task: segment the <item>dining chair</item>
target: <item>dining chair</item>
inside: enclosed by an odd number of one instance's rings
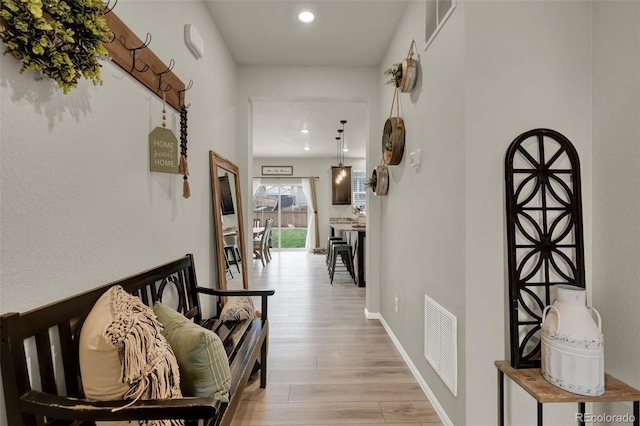
[[[267,243],[269,234],[271,230],[273,219],[267,219],[265,229],[260,232],[253,240],[253,252],[256,259],[260,259],[264,267],[268,261],[267,254]]]
[[[269,226],[267,237],[266,235],[265,251],[267,259],[268,263],[272,258],[270,250],[273,244],[272,239],[272,230],[273,219],[271,219],[270,218],[271,222]]]

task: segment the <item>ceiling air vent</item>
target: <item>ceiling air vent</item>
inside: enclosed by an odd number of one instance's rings
[[[446,310],[432,299],[425,295],[425,333],[424,354],[426,358],[453,394],[457,397],[457,321],[456,317]]]

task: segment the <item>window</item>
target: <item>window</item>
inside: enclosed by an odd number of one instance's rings
[[[366,185],[367,177],[365,171],[354,170],[352,174],[353,200],[353,206],[362,212],[366,212],[366,192],[367,188]]]
[[[456,4],[456,0],[425,0],[426,29],[425,36],[426,45],[425,50],[427,49],[455,8]]]
[[[266,219],[273,218],[271,247],[278,249],[304,248],[306,240],[308,223],[308,202],[305,196],[301,185],[279,184],[275,183],[260,186],[255,193],[253,201],[253,217],[260,220],[260,224],[264,224]]]

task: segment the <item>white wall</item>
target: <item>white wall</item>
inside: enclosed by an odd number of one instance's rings
[[[496,372],[493,362],[499,359],[509,359],[507,298],[504,175],[503,165],[507,147],[521,132],[540,127],[552,128],[565,135],[576,146],[581,162],[587,287],[591,288],[591,175],[591,2],[466,2],[466,204],[466,290],[467,354],[467,386],[467,420],[485,424],[496,424]],[[535,403],[528,395],[509,383],[507,396],[508,408],[507,424],[529,424],[525,419],[535,419]],[[550,404],[545,406],[545,424],[567,424],[574,421],[575,407],[568,404]]]
[[[141,39],[148,31],[154,36],[150,48],[167,64],[172,57],[176,63],[174,71],[184,82],[194,79],[193,89],[185,95],[191,104],[188,121],[191,198],[182,199],[182,176],[148,172],[148,133],[161,123],[162,101],[112,62],[102,67],[103,85],[95,87],[84,81],[66,96],[48,80],[36,81],[32,72],[19,73],[19,63],[11,57],[0,56],[1,143],[0,150],[0,233],[0,312],[23,311],[100,285],[190,253],[194,253],[200,285],[214,286],[215,268],[208,152],[211,148],[234,160],[233,142],[235,134],[236,67],[205,6],[199,2],[164,2],[160,8],[156,1],[120,1],[114,11]],[[196,25],[206,44],[205,58],[196,61],[183,44],[183,27],[187,22]],[[168,107],[168,126],[179,136],[179,114]],[[3,404],[0,423],[5,424]]]
[[[640,2],[622,2],[594,1],[593,6],[593,275],[593,304],[602,316],[605,341],[605,371],[640,390],[640,310],[638,306],[640,299],[640,67]],[[632,414],[632,403],[594,406],[594,412],[612,414]]]
[[[407,134],[405,155],[420,147],[424,164],[418,172],[408,168],[406,156],[401,165],[390,167],[391,183],[387,199],[381,199],[379,215],[370,215],[380,228],[380,296],[381,313],[446,412],[453,424],[495,424],[497,399],[495,360],[509,358],[508,330],[504,187],[504,156],[511,141],[524,131],[545,126],[565,134],[575,145],[582,161],[583,205],[585,213],[585,250],[587,281],[591,286],[591,16],[591,2],[460,2],[448,22],[425,53],[423,38],[423,1],[409,3],[380,69],[381,101],[379,128],[388,114],[392,92],[381,75],[382,71],[405,56],[412,38],[418,43],[421,77],[412,95],[401,95]],[[423,357],[423,298],[426,293],[458,317],[458,397],[453,396]],[[508,424],[529,424],[535,417],[535,402],[520,389],[507,385]],[[545,406],[545,424],[565,424],[574,420],[575,406]],[[400,297],[400,313],[394,313],[393,297]],[[374,135],[369,149],[376,146]]]
[[[407,6],[377,75],[381,93],[380,109],[375,125],[376,132],[371,139],[369,149],[369,163],[380,163],[380,147],[384,123],[389,116],[394,87],[385,84],[384,70],[406,57],[411,41],[415,40],[417,45],[416,58],[419,62],[418,80],[412,93],[399,94],[406,133],[404,156],[399,165],[389,167],[390,182],[388,195],[376,198],[380,205],[368,207],[369,221],[375,224],[369,228],[380,229],[380,242],[369,250],[379,250],[380,266],[380,312],[453,423],[457,425],[467,424],[465,413],[465,333],[464,214],[465,177],[464,80],[464,31],[465,15],[463,7],[458,7],[428,50],[424,51],[424,5],[422,1],[412,1]],[[424,357],[424,295],[429,296],[458,318],[458,397],[452,394]],[[421,149],[422,165],[418,170],[409,167],[409,153]],[[399,313],[394,310],[394,297],[399,297]]]

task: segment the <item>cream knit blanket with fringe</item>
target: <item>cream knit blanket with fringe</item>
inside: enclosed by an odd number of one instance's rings
[[[123,398],[132,400],[132,404],[139,399],[165,399],[182,397],[180,386],[179,368],[174,354],[166,339],[160,334],[163,327],[153,313],[152,309],[142,303],[140,299],[131,295],[118,286],[114,286],[110,291],[111,305],[111,310],[113,321],[108,328],[106,334],[118,351],[122,366],[120,380],[131,387],[125,394]],[[185,424],[182,420],[151,420],[138,423],[150,426],[177,426]]]

